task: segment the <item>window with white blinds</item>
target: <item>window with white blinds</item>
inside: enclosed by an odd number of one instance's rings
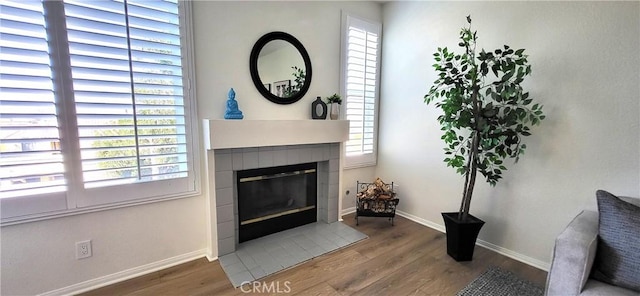
[[[50,211],[71,210],[84,207],[186,195],[197,191],[197,176],[194,168],[192,110],[188,85],[190,57],[184,53],[189,44],[185,44],[188,28],[185,21],[189,3],[175,0],[55,1],[1,1],[0,6],[0,78],[0,197],[3,218],[42,213],[43,207],[24,202],[32,198],[52,204]],[[45,199],[55,193],[64,193],[63,206],[58,198]],[[26,211],[15,204],[28,205]]]
[[[346,143],[345,154],[345,161],[346,167],[356,167],[376,164],[377,134],[377,110],[379,86],[381,25],[347,15],[344,20],[343,53],[342,65],[343,69],[342,80],[342,92],[345,98],[345,110],[346,118],[349,122],[349,139]]]
[[[0,175],[0,198],[65,191],[65,184],[63,159],[60,149],[60,137],[56,115],[56,109],[44,16],[41,2],[1,2],[0,13]]]

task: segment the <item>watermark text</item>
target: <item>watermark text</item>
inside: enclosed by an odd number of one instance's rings
[[[265,282],[255,281],[253,282],[247,281],[241,283],[240,290],[244,293],[268,293],[287,294],[292,291],[291,286],[291,282],[289,281],[280,282],[280,281]]]

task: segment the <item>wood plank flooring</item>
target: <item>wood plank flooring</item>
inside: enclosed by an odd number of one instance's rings
[[[543,286],[546,279],[546,272],[501,255],[477,245],[472,262],[457,262],[446,255],[446,240],[444,234],[401,217],[396,217],[395,226],[391,226],[386,218],[360,217],[360,226],[356,226],[352,214],[344,217],[344,222],[369,236],[369,238],[335,252],[318,257],[294,267],[269,276],[258,281],[258,287],[248,285],[235,289],[227,278],[218,261],[209,262],[204,258],[85,293],[84,295],[235,295],[258,294],[270,295],[279,292],[291,295],[453,295],[491,266],[497,266],[513,272],[523,278]]]

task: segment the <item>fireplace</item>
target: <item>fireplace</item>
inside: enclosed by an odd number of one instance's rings
[[[288,229],[293,228],[317,221],[317,163],[305,163],[301,164],[238,171],[236,175],[238,202],[238,219],[239,243]]]
[[[312,222],[318,221],[333,222],[338,221],[339,177],[340,144],[336,143],[328,143],[326,144],[296,145],[250,148],[216,149],[213,154],[215,175],[214,180],[216,205],[217,243],[219,256],[234,252],[238,244],[248,238],[240,238],[241,220],[250,220],[255,218],[244,219],[240,217],[239,212],[246,206],[240,204],[240,192],[243,186],[238,183],[240,176],[247,172],[254,172],[258,170],[310,164],[315,165],[316,169],[315,209],[316,215]],[[277,214],[269,213],[265,216]]]
[[[340,209],[340,177],[342,169],[340,164],[341,152],[344,148],[342,143],[348,139],[349,122],[345,120],[227,120],[207,119],[203,123],[205,147],[208,151],[207,161],[209,176],[210,200],[209,205],[211,238],[210,259],[235,252],[240,240],[239,236],[238,195],[237,176],[241,171],[310,163],[315,163],[317,168],[316,175],[317,181],[316,196],[316,220],[330,223],[338,220]]]

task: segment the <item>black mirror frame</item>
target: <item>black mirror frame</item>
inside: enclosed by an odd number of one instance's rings
[[[312,75],[312,71],[310,58],[305,48],[296,38],[289,34],[284,32],[275,31],[266,34],[259,39],[258,40],[253,47],[250,57],[250,71],[253,82],[257,89],[265,98],[274,103],[281,104],[291,104],[300,100],[307,92],[310,86]],[[279,97],[273,94],[264,87],[258,72],[258,58],[261,50],[267,43],[275,40],[282,40],[288,42],[298,50],[304,60],[306,77],[305,75],[305,83],[298,92],[290,97],[284,98]]]

